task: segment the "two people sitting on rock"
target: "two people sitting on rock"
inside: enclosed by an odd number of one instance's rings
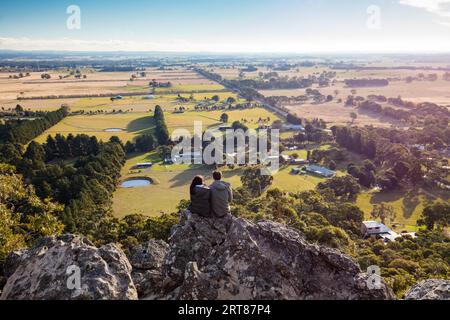
[[[196,176],[193,180],[190,189],[190,195],[191,203],[189,209],[191,213],[199,215],[203,217],[209,217],[222,218],[231,214],[230,204],[233,200],[233,195],[231,186],[229,183],[222,181],[222,173],[216,170],[213,174],[214,182],[210,187],[206,186],[204,177],[200,176]]]

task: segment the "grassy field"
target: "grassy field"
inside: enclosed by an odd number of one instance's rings
[[[246,120],[246,124],[249,128],[256,129],[259,124],[258,122],[260,118],[265,119],[270,118],[270,123],[280,118],[265,109],[261,108],[251,108],[253,109],[235,110],[229,111],[225,110],[215,111],[191,111],[180,114],[172,113],[166,113],[166,120],[169,130],[171,133],[176,129],[187,129],[192,132],[194,123],[196,121],[201,121],[203,125],[203,129],[223,124],[220,122],[220,118],[223,113],[227,113],[229,116],[229,125],[235,121],[241,121]]]
[[[370,125],[384,127],[388,127],[392,125],[399,127],[405,126],[402,123],[387,117],[380,117],[379,115],[363,112],[359,112],[356,108],[343,106],[347,96],[352,95],[353,88],[346,87],[344,81],[347,79],[378,78],[390,78],[390,85],[383,87],[378,87],[356,88],[356,95],[364,97],[371,95],[383,95],[389,98],[401,96],[404,100],[416,102],[430,102],[445,105],[450,104],[450,81],[444,81],[442,78],[444,71],[432,71],[438,75],[438,80],[433,82],[427,81],[414,81],[408,84],[405,80],[406,77],[417,77],[421,70],[384,69],[386,70],[332,70],[337,72],[336,82],[328,87],[319,88],[316,84],[312,89],[317,89],[324,95],[331,95],[335,98],[332,102],[320,104],[315,104],[310,101],[302,104],[298,104],[286,105],[287,108],[301,117],[310,118],[321,118],[333,125],[336,124],[340,125],[347,124],[351,121],[350,112],[357,112],[358,118],[354,124],[361,126]],[[260,93],[267,97],[272,96],[285,96],[289,97],[296,96],[305,95],[306,89],[289,89],[285,90],[260,90]],[[292,70],[285,72],[279,72],[280,76],[302,76],[315,74],[325,69],[300,68],[298,71]],[[226,70],[222,71],[231,75],[233,70]],[[342,99],[342,103],[337,102],[338,99]],[[427,74],[432,73],[421,71]]]
[[[169,88],[160,88],[156,89],[156,94],[166,93],[177,92],[193,92],[212,91],[216,91],[227,90],[222,85],[214,83],[202,83],[200,84],[189,84],[175,85]]]
[[[150,153],[130,156],[122,171],[122,178],[124,180],[134,177],[147,177],[153,180],[153,184],[147,187],[128,189],[119,187],[114,195],[113,208],[115,217],[122,217],[129,214],[142,214],[150,216],[174,211],[181,200],[188,198],[188,188],[194,176],[198,175],[202,175],[211,182],[212,170],[202,166],[176,165],[164,166],[156,153]],[[131,169],[139,162],[149,162],[156,164],[150,170],[135,171]],[[231,171],[226,173],[227,179],[231,178],[232,184],[239,180],[238,175],[238,169],[234,172]]]
[[[172,111],[177,107],[183,106],[189,109],[193,109],[197,104],[205,99],[210,99],[215,95],[219,96],[221,102],[230,97],[235,98],[239,104],[246,102],[238,98],[236,94],[228,91],[218,91],[216,92],[201,92],[193,94],[195,100],[187,103],[181,103],[176,100],[178,94],[168,94],[170,93],[151,95],[125,97],[121,100],[112,101],[109,97],[80,98],[66,99],[27,100],[21,101],[14,100],[4,104],[5,108],[15,107],[19,103],[25,110],[37,110],[50,111],[57,110],[63,104],[68,105],[74,112],[78,111],[93,112],[100,110],[111,112],[113,110],[145,112],[154,108],[155,105],[160,105],[166,111]],[[182,94],[183,97],[189,98],[190,94]]]
[[[291,77],[298,76],[296,77],[302,76],[306,76],[322,72],[322,71],[328,69],[321,67],[301,67],[301,68],[285,71],[276,71],[280,77],[288,76]],[[243,65],[242,67],[218,68],[214,68],[213,71],[214,72],[221,75],[223,78],[231,80],[239,78],[240,71],[245,67]],[[259,78],[259,73],[261,72],[265,73],[272,72],[275,70],[265,67],[258,67],[258,70],[253,72],[244,72],[244,79],[254,79]]]
[[[71,76],[59,80],[60,76],[66,76],[70,73],[66,70],[58,70],[48,71],[52,79],[46,80],[41,79],[41,72],[32,72],[30,76],[19,79],[9,79],[9,75],[15,75],[15,73],[4,73],[0,78],[0,106],[7,108],[15,107],[19,103],[27,109],[40,110],[52,110],[64,103],[76,108],[78,99],[65,99],[57,102],[53,99],[41,100],[37,98],[49,96],[74,95],[115,94],[129,92],[150,91],[149,82],[153,80],[160,82],[171,82],[174,86],[168,90],[158,89],[162,94],[170,93],[170,90],[177,91],[197,92],[206,91],[223,91],[224,87],[213,82],[188,69],[160,70],[153,68],[147,68],[145,77],[138,76],[135,80],[131,81],[132,72],[101,72],[91,69],[82,69],[82,74],[86,75],[87,79],[77,79]],[[32,100],[18,100],[19,97],[26,98],[36,98]],[[89,104],[88,107],[95,107],[95,104]],[[83,106],[83,100],[80,105]]]
[[[274,179],[272,187],[282,189],[280,190],[291,192],[298,192],[305,191],[314,190],[319,183],[327,180],[318,176],[310,175],[297,175],[291,174],[291,170],[297,166],[286,166],[281,168],[280,167],[280,171],[274,175]]]
[[[356,202],[358,206],[365,214],[365,218],[368,220],[373,220],[370,214],[373,209],[374,205],[385,203],[392,206],[396,212],[396,217],[392,223],[387,224],[392,227],[392,224],[396,224],[398,227],[393,229],[400,232],[404,230],[413,231],[417,231],[418,229],[416,222],[420,217],[423,210],[426,205],[434,202],[437,198],[432,197],[427,193],[422,190],[416,190],[409,192],[402,191],[380,192],[369,192],[361,194],[358,198]],[[450,200],[448,197],[446,201]]]
[[[159,215],[163,212],[173,212],[181,200],[189,198],[189,186],[194,176],[199,175],[203,175],[206,179],[208,184],[212,183],[212,169],[205,166],[175,165],[166,166],[162,164],[161,160],[157,154],[153,152],[147,154],[131,155],[122,171],[122,179],[125,180],[135,177],[146,177],[152,179],[154,183],[146,187],[129,189],[119,187],[114,195],[113,207],[114,215],[119,218],[130,214],[141,214],[149,216]],[[287,166],[282,168],[274,177],[274,181],[272,187],[277,187],[285,191],[292,191],[290,192],[311,190],[315,188],[317,184],[325,180],[317,177],[307,175],[303,176],[290,174],[292,166]],[[231,183],[234,189],[241,186],[240,177],[243,169],[236,169],[232,170],[226,169],[224,171],[225,180]],[[155,164],[150,170],[137,170],[132,169],[138,162],[147,162],[149,161]]]
[[[103,110],[105,111],[120,110],[124,111],[131,110],[139,112],[146,112],[153,109],[155,105],[159,105],[167,110],[173,110],[177,105],[173,96],[160,96],[156,95],[151,99],[146,99],[150,96],[141,96],[125,97],[121,100],[117,100],[113,102],[108,98],[86,98],[80,99],[70,107],[74,111],[80,111],[78,110],[91,111]]]
[[[105,141],[109,140],[110,137],[117,136],[124,142],[131,140],[135,137],[142,134],[151,132],[154,128],[153,118],[150,114],[142,113],[122,113],[124,114],[90,115],[82,115],[70,116],[64,119],[58,124],[45,132],[35,140],[38,142],[44,142],[48,135],[55,135],[59,133],[66,136],[70,133],[74,135],[79,134],[85,134],[95,136],[99,139]],[[113,128],[121,129],[124,131],[118,132],[105,132],[105,129],[110,129]]]

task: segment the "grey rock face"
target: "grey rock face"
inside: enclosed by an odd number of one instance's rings
[[[134,268],[146,270],[159,269],[162,267],[166,255],[169,250],[169,246],[166,242],[159,240],[150,240],[150,241],[142,245],[136,247],[131,250],[130,257],[130,262],[133,267]]]
[[[393,293],[383,281],[378,289],[370,290],[368,286],[369,278],[352,259],[339,251],[308,243],[299,232],[279,224],[265,221],[256,224],[229,216],[222,219],[207,219],[184,212],[180,220],[180,224],[173,229],[169,244],[159,241],[150,241],[131,250],[130,261],[116,245],[109,245],[97,248],[84,238],[71,235],[44,239],[32,249],[13,253],[6,265],[9,278],[0,298],[4,299],[135,299],[139,297],[145,299],[199,300],[258,299],[289,299],[293,300],[310,299],[395,299]],[[70,275],[66,271],[72,266],[78,266],[80,273],[80,288],[70,289],[67,285]]]
[[[270,222],[251,223],[245,220],[228,217],[221,219],[205,219],[186,212],[182,218],[180,224],[174,230],[170,240],[170,249],[166,255],[162,273],[163,282],[158,285],[162,291],[150,294],[149,298],[162,297],[166,299],[203,299],[214,300],[241,299],[246,300],[263,299],[395,299],[394,295],[383,281],[380,289],[370,290],[367,286],[369,276],[361,271],[357,263],[339,251],[307,243],[299,232],[276,223]]]
[[[108,245],[98,248],[84,238],[71,235],[62,235],[64,236],[46,238],[31,249],[11,254],[6,264],[9,277],[1,295],[1,299],[22,300],[67,300],[71,299],[86,300],[110,300],[137,299],[137,293],[131,277],[131,266],[125,254],[116,245]],[[78,269],[80,277],[78,283],[77,278]]]
[[[163,277],[162,272],[162,268],[166,256],[169,250],[169,245],[163,241],[150,240],[150,241],[143,245],[138,246],[132,249],[130,255],[130,262],[133,268],[132,275],[133,281],[136,287],[139,297],[147,297],[152,296],[153,299],[160,298],[159,295],[162,289]]]
[[[405,298],[407,300],[450,300],[450,281],[448,280],[431,279],[429,280],[423,281],[413,286],[406,295]]]

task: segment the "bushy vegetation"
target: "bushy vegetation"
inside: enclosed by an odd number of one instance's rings
[[[416,238],[406,236],[389,243],[374,239],[363,240],[360,228],[364,218],[363,212],[353,203],[348,195],[357,191],[357,184],[346,177],[347,182],[330,181],[327,185],[322,184],[314,191],[295,193],[289,193],[276,189],[272,189],[257,197],[246,188],[239,188],[235,193],[236,198],[233,207],[233,213],[239,216],[256,221],[267,219],[279,222],[295,228],[304,234],[307,240],[341,250],[352,256],[361,264],[362,270],[366,270],[369,266],[376,265],[381,268],[383,276],[400,298],[405,291],[420,280],[432,278],[450,279],[450,239],[444,234],[444,227],[449,225],[448,219],[450,206],[447,204],[431,205],[423,211],[423,223],[427,225],[429,229],[419,231]],[[341,185],[347,185],[349,189],[345,190]]]
[[[12,251],[25,248],[33,244],[41,237],[58,234],[62,232],[64,227],[59,218],[63,210],[62,206],[49,200],[42,200],[37,196],[33,187],[24,183],[23,177],[17,174],[15,168],[9,165],[0,164],[0,287],[3,282],[2,276],[3,276],[2,266],[8,254]]]
[[[341,146],[355,153],[366,156],[374,165],[367,168],[357,168],[353,166],[349,167],[349,173],[358,179],[365,186],[377,185],[384,190],[392,190],[405,185],[414,185],[423,184],[441,187],[449,184],[444,166],[449,162],[441,152],[450,141],[450,130],[446,119],[436,119],[422,129],[410,128],[406,130],[389,129],[369,127],[359,128],[338,126],[332,128],[333,134],[337,143]],[[376,176],[374,181],[372,175]]]
[[[154,120],[156,124],[155,134],[158,142],[161,145],[166,145],[170,142],[170,138],[168,129],[165,120],[164,113],[162,109],[158,104],[155,108],[154,115]]]
[[[21,144],[25,144],[29,142],[56,124],[69,114],[68,108],[63,107],[56,111],[49,112],[42,117],[38,118],[34,120],[24,120],[17,123],[8,123],[4,125],[0,125],[0,142],[14,144],[18,143]]]

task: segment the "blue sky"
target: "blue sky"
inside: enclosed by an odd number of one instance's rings
[[[161,51],[258,52],[429,52],[450,51],[450,0],[211,0],[74,0],[70,1],[54,0],[28,1],[0,1],[0,49],[32,50]],[[66,11],[69,5],[77,5],[81,11],[81,29],[68,30],[66,22],[70,15]]]

